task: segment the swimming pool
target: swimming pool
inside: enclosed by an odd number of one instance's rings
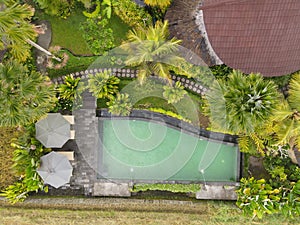
[[[100,146],[98,164],[98,174],[106,178],[120,180],[145,181],[169,181],[198,182],[202,181],[213,182],[236,182],[239,178],[239,152],[237,146],[235,145],[198,137],[160,122],[135,119],[107,118],[99,120]]]

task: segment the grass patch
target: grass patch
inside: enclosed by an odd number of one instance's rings
[[[178,203],[168,204],[164,202],[157,203],[149,201],[142,201],[138,202],[129,200],[118,202],[118,199],[103,200],[94,205],[84,205],[86,199],[82,199],[81,204],[67,204],[63,205],[50,203],[50,201],[46,204],[32,204],[28,203],[11,206],[0,202],[0,211],[1,223],[6,224],[73,224],[83,225],[87,223],[92,225],[97,224],[187,224],[210,225],[221,224],[239,225],[242,224],[263,224],[267,225],[280,224],[300,224],[300,218],[287,219],[280,215],[267,216],[261,220],[255,219],[251,220],[251,218],[243,216],[240,210],[236,208],[234,202],[199,201],[195,203],[188,202],[183,204]]]
[[[52,37],[51,46],[57,45],[70,50],[74,55],[80,55],[89,56],[93,55],[93,54],[83,37],[82,32],[80,29],[80,24],[86,21],[86,18],[81,11],[85,10],[77,6],[66,20],[58,17],[52,16],[46,14],[41,11],[36,11],[36,16],[41,20],[46,20],[51,23],[52,31]],[[119,17],[114,14],[113,13],[109,21],[109,26],[113,31],[115,42],[115,46],[119,46],[126,37],[127,32],[130,30],[130,27],[122,21]]]
[[[109,26],[113,31],[113,33],[115,41],[115,45],[118,46],[122,43],[122,41],[126,40],[126,36],[128,32],[131,28],[132,27],[130,27],[120,19],[117,15],[113,14],[109,20]]]
[[[21,135],[21,131],[19,131],[15,128],[9,128],[1,127],[0,130],[0,172],[0,190],[2,190],[12,183],[16,180],[16,177],[14,173],[11,168],[14,162],[12,160],[14,149],[14,148],[10,146],[12,139],[16,138]]]
[[[52,16],[46,14],[41,11],[37,11],[36,14],[39,20],[46,20],[51,23],[52,33],[52,38],[51,45],[53,46],[57,45],[70,50],[73,54],[80,55],[92,55],[92,53],[84,39],[81,32],[79,28],[80,24],[86,20],[86,17],[82,13],[82,9],[76,7],[71,14],[67,19],[63,19],[58,17]]]
[[[190,92],[179,102],[175,104],[169,104],[167,100],[162,96],[163,90],[163,85],[150,80],[142,86],[136,85],[135,80],[129,79],[121,79],[119,86],[119,90],[123,91],[129,94],[134,104],[133,107],[135,109],[145,109],[145,110],[153,108],[157,109],[161,109],[172,112],[181,116],[187,119],[193,123],[197,127],[200,123],[202,128],[206,128],[209,122],[207,117],[204,116],[200,111],[203,101],[200,96]],[[97,108],[107,108],[107,99],[97,99]]]

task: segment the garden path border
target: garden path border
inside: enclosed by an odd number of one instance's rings
[[[67,75],[52,79],[53,84],[54,83],[61,84],[63,83],[66,76],[71,75],[75,78],[80,78],[85,79],[86,77],[87,79],[90,74],[96,75],[94,74],[99,73],[105,71],[111,71],[113,76],[115,76],[121,78],[130,78],[132,79],[137,77],[138,70],[132,69],[128,69],[122,68],[124,69],[116,68],[96,68],[94,69],[89,69],[77,72],[71,73]],[[208,90],[208,88],[198,82],[197,82],[192,79],[186,77],[178,76],[177,76],[173,74],[171,77],[174,82],[178,81],[187,89],[199,95],[203,96]]]

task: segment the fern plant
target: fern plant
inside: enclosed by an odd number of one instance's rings
[[[129,95],[127,94],[120,94],[118,93],[116,98],[111,99],[107,104],[108,106],[108,111],[112,114],[114,115],[127,116],[129,115],[132,108],[132,105],[129,99]]]
[[[169,104],[176,103],[180,101],[187,93],[184,89],[184,88],[178,80],[175,84],[175,86],[167,85],[166,85],[162,88],[164,89],[163,96],[167,99]]]
[[[89,90],[91,91],[93,96],[97,98],[106,98],[111,100],[114,99],[116,93],[118,93],[118,85],[120,81],[118,77],[112,76],[112,73],[109,71],[104,71],[104,72],[89,75],[88,86]]]

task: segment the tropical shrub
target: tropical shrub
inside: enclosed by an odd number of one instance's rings
[[[9,185],[13,183],[17,180],[17,176],[16,175],[12,170],[11,168],[13,164],[13,159],[12,161],[14,148],[10,146],[12,139],[18,138],[17,137],[21,135],[22,135],[23,131],[21,129],[13,128],[1,127],[0,130],[0,172],[1,170],[0,177],[0,190],[2,190],[8,186]]]
[[[218,79],[227,79],[227,78],[233,71],[233,69],[224,64],[220,65],[216,65],[209,67],[210,70],[213,75]]]
[[[271,118],[275,125],[276,130],[275,135],[276,133],[277,143],[279,145],[289,145],[289,155],[294,163],[298,163],[294,154],[294,149],[296,148],[300,149],[300,129],[299,131],[300,123],[300,105],[299,101],[300,97],[300,73],[295,73],[292,77],[289,84],[289,90],[287,99],[282,97],[280,103],[276,109],[275,113]]]
[[[149,108],[146,110],[148,110],[159,113],[175,118],[183,121],[189,123],[193,123],[188,119],[187,119],[180,115],[171,111],[169,111],[159,108]]]
[[[81,78],[74,78],[73,75],[67,75],[64,79],[64,83],[57,86],[57,95],[58,101],[54,110],[52,111],[57,111],[64,110],[71,111],[78,108],[82,105],[82,97],[81,95],[85,88],[83,84],[84,83],[80,83]]]
[[[268,214],[281,213],[287,216],[291,217],[300,215],[300,168],[292,163],[286,154],[281,155],[277,152],[275,152],[276,155],[266,157],[264,161],[264,165],[266,169],[270,174],[270,178],[268,182],[264,179],[256,180],[252,177],[248,179],[246,178],[242,178],[240,184],[240,188],[237,192],[238,196],[237,204],[243,211],[247,215],[257,216],[258,218],[262,218],[264,214]]]
[[[77,0],[77,1],[82,3],[86,9],[90,9],[91,8],[93,4],[93,0]],[[99,10],[100,12],[100,9]]]
[[[112,114],[114,115],[127,116],[129,115],[132,108],[132,104],[130,102],[129,95],[127,94],[120,94],[118,93],[116,97],[116,98],[111,99],[107,104],[108,106],[108,111]]]
[[[117,0],[103,0],[102,3],[102,15],[106,16],[109,20],[110,19],[113,11],[113,8],[118,5],[118,4]]]
[[[118,16],[127,24],[130,26],[135,28],[142,27],[144,28],[149,26],[152,24],[152,20],[150,15],[148,14],[144,8],[140,7],[135,3],[131,0],[118,0],[118,4],[114,7],[114,11],[116,14]]]
[[[33,0],[34,2],[38,4],[39,7],[45,11],[45,13],[53,16],[57,16],[63,18],[67,18],[70,14],[74,4],[74,1],[64,0]]]
[[[167,99],[169,104],[176,103],[180,101],[187,93],[184,89],[184,88],[179,81],[177,81],[174,86],[169,85],[165,85],[163,88],[164,89],[163,96]]]
[[[155,190],[162,191],[169,191],[175,193],[195,193],[201,190],[200,184],[135,184],[132,189],[131,191],[133,192],[146,191],[151,191]]]
[[[291,162],[290,158],[288,157],[287,150],[282,150],[285,151],[282,155],[278,152],[276,152],[272,155],[268,156],[264,158],[264,165],[265,169],[270,173],[271,178],[269,182],[275,187],[279,188],[281,186],[288,186],[290,182],[297,182],[300,178],[300,168],[296,165],[292,163]]]
[[[1,101],[0,110],[0,126],[12,126],[25,125],[33,122],[48,112],[52,109],[57,99],[55,97],[55,90],[48,77],[35,71],[28,71],[27,67],[15,61],[10,61],[0,65],[0,103]]]
[[[149,5],[150,6],[157,6],[162,9],[166,8],[171,4],[172,0],[144,0],[145,4]]]
[[[13,184],[8,186],[0,195],[5,197],[12,203],[24,201],[30,192],[38,192],[39,190],[48,191],[47,187],[45,187],[43,182],[36,171],[39,166],[40,162],[40,157],[46,153],[50,151],[50,149],[45,149],[41,143],[34,138],[35,133],[34,124],[28,127],[28,131],[16,142],[10,145],[15,148],[13,155],[14,164],[12,168],[15,172],[20,178]]]
[[[86,16],[88,18],[95,18],[99,17],[100,12],[101,8],[101,6],[100,1],[96,1],[96,7],[94,11],[90,13],[86,11],[83,11],[84,16]],[[85,8],[89,8],[91,7],[87,7]]]
[[[93,54],[97,55],[101,55],[102,54],[106,51],[114,47],[115,46],[114,41],[113,31],[108,25],[108,20],[104,18],[103,19],[95,18],[88,18],[86,21],[81,24],[80,23],[80,28],[83,33],[83,36],[89,47],[93,53]]]
[[[242,178],[240,182],[240,188],[237,192],[238,195],[237,206],[241,208],[246,215],[251,215],[254,217],[262,218],[264,214],[272,214],[278,212],[279,207],[280,193],[281,190],[277,189],[273,189],[271,185],[266,183],[265,179],[256,180],[252,177],[248,179]]]
[[[155,21],[157,20],[161,20],[163,21],[165,14],[165,13],[167,9],[170,5],[172,1],[173,0],[146,0],[144,1],[147,6],[148,6],[147,9],[152,17]]]
[[[96,73],[94,76],[93,74],[89,75],[88,86],[89,89],[93,96],[97,98],[101,98],[114,99],[116,93],[118,93],[118,85],[120,81],[120,79],[112,75],[113,74],[109,71],[103,71],[105,72]]]

